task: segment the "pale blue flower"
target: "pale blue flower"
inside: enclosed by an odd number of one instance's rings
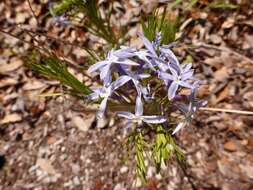
[[[139,33],[138,34],[139,38],[141,39],[146,49],[151,53],[152,57],[158,58],[158,56],[155,49],[153,45],[143,34]]]
[[[136,100],[135,113],[136,114],[133,114],[129,112],[118,112],[118,114],[116,114],[120,117],[123,117],[129,120],[126,127],[128,128],[129,127],[133,124],[137,124],[135,125],[140,126],[144,123],[157,124],[166,122],[166,118],[162,116],[152,115],[148,116],[144,116],[143,113],[143,104],[141,98],[141,96],[137,96]]]
[[[114,91],[123,85],[127,82],[128,82],[128,78],[127,78],[123,76],[121,77],[120,77],[115,81],[110,84],[104,85],[103,87],[99,88],[97,88],[93,89],[93,93],[90,94],[88,98],[92,100],[95,100],[101,98],[103,99],[100,104],[99,109],[97,115],[99,117],[103,117],[109,97],[113,94]]]
[[[169,100],[173,99],[175,97],[176,93],[176,92],[180,86],[191,89],[195,86],[189,82],[190,78],[191,80],[193,75],[193,70],[191,69],[192,65],[191,63],[187,64],[181,65],[176,64],[174,65],[173,63],[173,68],[170,64],[169,71],[170,69],[170,73],[164,72],[160,72],[158,76],[164,80],[166,84],[170,84],[168,83],[171,82],[168,89],[168,96]]]
[[[152,58],[152,54],[147,50],[141,50],[137,51],[134,53],[138,58],[146,63],[147,64],[143,67],[145,68],[149,68],[153,70],[155,70],[154,65],[155,67],[154,62],[154,60]]]
[[[124,49],[115,50],[117,51],[111,50],[108,54],[106,60],[100,61],[93,65],[87,70],[92,73],[92,72],[99,71],[100,73],[100,79],[104,81],[104,84],[107,84],[111,82],[111,69],[114,64],[117,64],[131,66],[138,66],[139,64],[127,58],[133,56],[135,56],[134,55],[131,48],[122,48]]]
[[[152,44],[155,49],[159,49],[159,48],[161,44],[162,37],[162,33],[161,32],[157,32],[155,38],[153,42],[152,40]]]
[[[172,134],[174,135],[176,133],[182,128],[186,126],[190,123],[192,122],[193,116],[196,111],[201,107],[205,106],[207,103],[207,101],[205,101],[197,99],[197,89],[195,88],[193,88],[191,94],[190,93],[188,100],[189,98],[189,105],[188,105],[181,103],[177,103],[176,106],[184,115],[185,117],[184,121],[180,122],[174,130]]]
[[[120,76],[125,78],[125,80],[132,81],[135,87],[138,94],[141,94],[143,90],[143,88],[140,81],[139,80],[147,78],[148,78],[152,75],[143,73],[141,74],[135,73],[128,71],[126,71],[126,73],[127,75]]]

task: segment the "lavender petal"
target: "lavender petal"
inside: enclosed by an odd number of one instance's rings
[[[141,39],[143,43],[147,50],[149,50],[151,54],[155,57],[158,57],[152,44],[143,34],[139,33],[138,34],[139,38]]]
[[[142,116],[144,122],[154,124],[162,123],[166,122],[166,118],[162,116],[157,116],[153,115],[151,116]]]
[[[107,63],[108,65],[108,61],[99,61],[101,62],[97,62],[97,63],[90,66],[88,70],[88,72],[90,72],[91,73],[96,71],[100,69],[106,65]]]
[[[174,130],[172,134],[173,135],[178,132],[181,128],[185,127],[186,123],[187,122],[180,122]]]
[[[112,89],[115,90],[122,86],[130,80],[131,80],[131,77],[127,76],[123,76],[119,77],[114,83],[113,82]]]
[[[108,97],[105,97],[102,101],[99,107],[99,109],[97,113],[97,116],[100,118],[102,118],[104,114],[106,107],[108,99]]]
[[[133,114],[129,112],[118,112],[117,114],[119,117],[123,117],[130,120],[134,119],[134,114]]]
[[[174,98],[179,85],[178,84],[178,83],[173,81],[170,86],[168,90],[168,96],[169,100],[172,100]]]
[[[138,95],[136,99],[135,114],[137,116],[141,116],[143,113],[143,104],[141,98],[142,97]]]

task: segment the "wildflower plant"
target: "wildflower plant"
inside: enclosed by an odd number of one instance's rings
[[[194,77],[194,70],[191,63],[184,64],[179,62],[172,50],[170,44],[165,45],[161,43],[161,33],[157,33],[153,42],[148,39],[142,33],[137,34],[145,46],[141,50],[136,47],[121,47],[117,50],[111,50],[105,60],[100,61],[89,68],[90,73],[97,73],[103,84],[101,88],[93,89],[93,93],[86,97],[92,101],[96,100],[100,103],[97,117],[103,117],[106,109],[116,111],[116,116],[128,120],[124,128],[130,132],[129,139],[129,143],[134,145],[137,165],[136,169],[138,176],[145,180],[146,178],[146,168],[145,159],[150,158],[155,163],[158,173],[163,163],[164,165],[174,152],[179,161],[184,161],[183,153],[173,140],[173,136],[190,123],[195,113],[199,107],[204,106],[205,102],[197,99],[196,94],[200,83]],[[147,138],[147,134],[154,131],[156,138]],[[183,89],[188,89],[188,94],[182,93]],[[178,120],[180,114],[182,119]],[[129,97],[124,99],[123,97]]]
[[[84,10],[90,22],[88,27],[89,31],[106,40],[111,48],[102,60],[94,51],[87,50],[91,57],[94,57],[95,63],[89,67],[88,72],[94,75],[95,78],[100,80],[101,86],[97,86],[87,87],[79,81],[68,70],[64,61],[49,51],[45,51],[43,55],[35,53],[32,54],[26,62],[32,69],[44,75],[57,80],[63,84],[71,88],[71,93],[86,100],[85,102],[93,103],[98,105],[97,118],[105,117],[106,111],[114,112],[118,118],[127,121],[123,126],[128,135],[126,144],[129,151],[134,151],[137,175],[144,181],[146,180],[147,170],[147,160],[155,165],[157,172],[160,172],[161,166],[167,163],[168,159],[175,158],[182,164],[184,164],[184,154],[174,140],[174,135],[191,123],[195,112],[201,107],[205,105],[205,102],[196,98],[197,91],[200,83],[194,76],[194,70],[191,63],[184,64],[179,61],[173,51],[175,36],[177,29],[177,21],[173,22],[165,17],[166,7],[161,17],[155,12],[148,18],[147,22],[142,21],[142,25],[143,33],[138,33],[138,37],[143,44],[143,48],[138,48],[134,46],[123,46],[113,34],[108,17],[104,20],[99,13],[97,5],[98,0],[61,0],[60,3],[53,7],[51,11],[55,16],[65,15],[66,12],[76,7],[80,10]],[[184,93],[186,89],[188,93]]]

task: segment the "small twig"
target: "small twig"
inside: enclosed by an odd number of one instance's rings
[[[31,46],[35,48],[40,50],[45,51],[44,49],[40,47],[35,45],[30,42],[20,38],[10,33],[0,29],[0,33],[2,33],[10,36],[23,42],[24,43],[30,44]]]
[[[225,109],[219,108],[215,108],[201,107],[203,108],[199,108],[199,110],[204,111],[220,112],[228,113],[232,113],[246,115],[253,115],[253,112],[249,111],[245,111],[232,109]]]
[[[242,58],[243,59],[253,64],[253,60],[252,60],[248,57],[237,52],[227,47],[221,47],[213,45],[208,44],[201,42],[198,44],[196,44],[200,47],[208,48],[213,49],[215,49],[221,51],[225,51],[235,55]]]
[[[193,180],[194,180],[192,176],[187,173],[187,169],[183,166],[182,165],[181,163],[177,161],[178,164],[184,175],[191,186],[193,190],[197,190],[197,188]]]
[[[39,21],[31,5],[30,0],[27,0],[28,3],[31,11],[33,15],[33,16],[36,20],[37,24],[39,24]]]

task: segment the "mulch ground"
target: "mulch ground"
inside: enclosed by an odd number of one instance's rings
[[[132,158],[126,159],[127,153],[124,148],[125,134],[121,122],[112,116],[98,122],[94,116],[95,112],[85,107],[82,101],[70,96],[58,97],[42,97],[37,95],[47,92],[59,92],[63,87],[57,82],[51,81],[32,72],[29,68],[25,67],[25,62],[22,57],[27,50],[33,48],[24,42],[33,40],[22,28],[38,31],[40,27],[44,27],[47,35],[84,45],[91,44],[93,39],[84,31],[77,30],[72,26],[56,26],[52,23],[52,19],[43,17],[49,4],[37,1],[30,1],[40,23],[34,18],[27,1],[11,0],[0,2],[0,29],[24,39],[21,41],[5,34],[0,34],[0,190],[15,190],[24,189],[45,190],[70,189],[119,190],[134,189],[163,190],[179,189],[186,190],[190,189],[217,190],[253,190],[253,117],[227,113],[200,111],[195,117],[193,124],[178,133],[176,139],[185,152],[187,163],[186,172],[172,160],[167,167],[162,169],[161,175],[156,175],[153,166],[148,168],[148,182],[144,186],[136,178],[134,170],[134,163]],[[208,9],[201,9],[206,1],[202,0],[199,4],[190,11],[184,13],[180,7],[171,13],[183,15],[181,21],[184,26],[184,43],[178,47],[176,52],[179,58],[187,57],[192,59],[197,73],[196,77],[204,81],[198,96],[208,99],[210,107],[253,111],[253,7],[251,1],[237,1],[240,8],[234,10]],[[132,41],[137,41],[136,34],[140,27],[137,23],[141,11],[149,12],[157,5],[157,1],[138,1],[132,0],[122,3],[120,10],[125,10],[124,15],[125,22],[131,21],[133,27],[129,33],[133,34]],[[84,65],[86,54],[80,50],[51,39],[47,43],[56,51],[69,57],[73,63]],[[88,85],[92,84],[85,74],[76,69],[75,65],[70,65],[71,72],[75,73],[81,81]],[[39,40],[46,41],[45,37],[41,36]],[[188,44],[193,44],[194,48],[189,48]]]

